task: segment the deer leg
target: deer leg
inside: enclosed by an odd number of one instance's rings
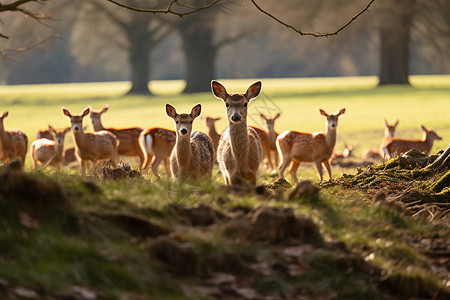
[[[320,178],[320,182],[323,182],[323,174],[322,165],[320,161],[315,161],[316,167],[318,171]]]
[[[151,166],[152,171],[155,176],[160,177],[157,170],[159,165],[163,159],[164,157],[156,155],[154,158],[153,162]]]
[[[331,168],[328,160],[327,160],[323,162],[323,164],[326,168],[331,182],[332,177]]]
[[[287,167],[291,162],[292,159],[290,157],[286,156],[282,156],[282,161],[278,169],[279,178],[284,179],[284,172]]]
[[[289,170],[292,179],[294,183],[297,183],[298,181],[297,175],[297,171],[300,165],[300,162],[294,161],[293,160],[290,168],[290,172]]]

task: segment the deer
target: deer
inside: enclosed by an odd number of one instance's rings
[[[289,171],[294,182],[297,183],[298,181],[296,172],[301,162],[314,162],[318,171],[320,178],[320,182],[323,182],[322,164],[326,167],[330,180],[332,179],[331,169],[329,161],[334,149],[336,143],[338,119],[341,115],[345,113],[345,107],[335,114],[328,114],[322,109],[319,110],[321,114],[326,117],[326,127],[325,132],[306,133],[290,130],[285,131],[277,137],[276,144],[278,152],[281,162],[278,168],[279,177],[284,179],[284,172],[288,165],[291,164],[290,171]]]
[[[398,126],[399,120],[398,120],[393,124],[391,126],[385,118],[384,123],[384,136],[380,144],[379,150],[369,149],[365,149],[362,154],[362,158],[369,159],[384,159],[387,153],[385,151],[385,145],[394,137],[396,128]]]
[[[274,169],[273,165],[277,166],[278,164],[278,155],[276,147],[276,139],[278,135],[278,134],[275,130],[275,121],[280,117],[280,113],[275,114],[275,116],[271,118],[266,116],[265,115],[261,113],[260,115],[265,121],[268,129],[266,133],[267,133],[268,142],[270,147],[269,149],[268,156],[269,164],[272,169]],[[272,156],[274,156],[275,164],[272,163]]]
[[[261,82],[259,81],[252,84],[244,94],[240,93],[229,94],[223,85],[214,79],[211,83],[212,92],[214,96],[223,101],[226,107],[226,113],[229,126],[222,135],[219,144],[217,154],[218,164],[227,185],[235,185],[247,181],[252,185],[256,186],[258,173],[262,158],[262,151],[258,136],[254,129],[247,127],[247,113],[248,103],[259,95],[261,90]]]
[[[422,125],[421,124],[421,128],[423,132],[423,136],[421,140],[412,140],[408,139],[392,138],[385,146],[386,152],[392,157],[403,154],[409,150],[414,149],[423,152],[429,153],[433,146],[434,140],[443,140],[434,130],[429,129]]]
[[[53,140],[53,136],[49,128],[45,129],[40,129],[36,131],[36,139],[42,139],[44,138],[49,140]]]
[[[204,116],[206,117],[200,117],[204,124],[207,128],[208,129],[207,134],[210,138],[212,142],[215,153],[217,153],[217,150],[221,134],[218,133],[215,127],[215,122],[219,121],[222,118],[218,117]]]
[[[63,155],[63,164],[65,165],[69,165],[74,162],[77,162],[77,159],[75,153],[76,148],[73,146],[66,148],[65,150],[64,148]]]
[[[23,169],[25,162],[28,144],[28,138],[24,131],[17,129],[12,129],[6,130],[4,127],[4,119],[10,114],[7,110],[0,118],[0,162],[7,163],[12,161],[15,159],[19,159]]]
[[[195,181],[201,179],[211,179],[214,162],[214,151],[212,142],[210,137],[204,133],[199,131],[192,132],[193,121],[201,114],[201,105],[199,104],[193,107],[190,114],[184,113],[178,114],[173,106],[166,104],[166,114],[173,119],[175,123],[176,141],[170,157],[170,166],[172,177],[180,181]]]
[[[101,118],[102,114],[108,111],[109,107],[110,106],[106,105],[99,110],[95,110],[91,108],[90,116],[94,131],[96,132],[104,130],[108,131],[115,135],[119,142],[118,154],[122,156],[138,156],[140,161],[139,162],[139,166],[142,166],[144,159],[144,155],[141,148],[139,144],[139,135],[142,133],[143,129],[139,127],[117,128],[113,128],[111,127],[105,128],[102,123]]]
[[[353,153],[354,149],[354,147],[346,144],[343,146],[345,147],[343,151],[342,152],[334,151],[332,156],[331,159],[334,160],[344,159],[347,158],[354,157]]]
[[[139,138],[139,144],[142,151],[144,155],[144,160],[141,166],[141,171],[145,171],[151,163],[151,169],[153,174],[157,177],[159,177],[158,170],[157,170],[160,163],[164,160],[164,165],[167,173],[170,173],[169,158],[171,154],[176,141],[176,135],[175,131],[163,128],[158,127],[155,127],[144,130],[140,135]]]
[[[75,146],[75,153],[79,165],[81,169],[81,173],[85,176],[87,164],[91,161],[95,170],[96,164],[99,160],[109,160],[109,161],[113,167],[117,167],[118,147],[119,143],[115,135],[108,131],[100,131],[92,133],[85,133],[83,129],[83,118],[90,113],[90,108],[89,106],[84,109],[80,115],[72,115],[66,108],[62,107],[62,112],[70,119],[71,123],[72,134]]]
[[[58,130],[49,125],[49,130],[52,135],[52,140],[45,138],[38,139],[34,141],[31,145],[31,151],[32,165],[33,169],[37,169],[39,165],[42,165],[42,169],[46,168],[48,165],[52,165],[58,170],[60,170],[63,162],[64,141],[66,133],[72,129],[69,127],[64,129]]]

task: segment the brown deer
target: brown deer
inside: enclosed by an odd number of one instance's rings
[[[431,151],[433,144],[435,140],[443,140],[434,130],[429,129],[422,125],[421,128],[423,132],[423,138],[420,140],[413,140],[396,138],[392,138],[385,146],[386,150],[390,157],[393,157],[397,155],[400,155],[408,151],[408,150],[415,149],[419,151],[428,153]]]
[[[204,124],[207,128],[208,129],[206,133],[211,139],[215,153],[216,155],[221,134],[218,133],[215,126],[215,122],[216,122],[221,119],[220,117],[216,117],[216,118],[210,116],[206,116],[204,117],[200,117]]]
[[[307,133],[300,132],[289,130],[284,132],[277,137],[276,144],[281,160],[279,167],[279,174],[280,178],[284,178],[284,172],[288,165],[292,162],[290,169],[291,176],[294,182],[298,182],[296,172],[301,162],[314,162],[318,171],[320,177],[320,181],[323,182],[322,163],[326,168],[331,181],[332,175],[329,160],[333,152],[336,141],[338,120],[339,116],[345,113],[345,107],[337,113],[329,115],[324,110],[320,109],[320,113],[326,117],[326,127],[325,132]]]
[[[75,150],[76,150],[74,146],[72,146],[64,150],[63,155],[63,163],[64,165],[68,165],[77,161],[76,155],[75,154]]]
[[[32,163],[33,169],[37,169],[39,165],[42,165],[42,168],[46,168],[48,165],[52,165],[58,170],[60,170],[63,162],[63,155],[65,134],[71,129],[70,127],[60,130],[55,129],[49,125],[49,130],[52,135],[52,140],[45,138],[38,139],[34,141],[31,145],[31,153]]]
[[[113,128],[111,127],[105,128],[102,123],[101,118],[102,114],[108,111],[109,107],[107,104],[102,109],[98,110],[94,110],[91,108],[90,116],[94,131],[98,132],[104,130],[108,131],[114,134],[119,141],[118,154],[121,156],[138,156],[140,160],[139,166],[142,166],[144,159],[144,155],[141,148],[139,144],[139,135],[142,133],[143,129],[138,127],[118,128]]]
[[[224,86],[218,82],[213,80],[211,83],[213,95],[225,102],[227,118],[229,126],[222,135],[218,146],[217,157],[220,169],[225,179],[227,185],[235,184],[244,181],[248,181],[255,186],[257,181],[257,176],[262,158],[262,152],[260,143],[256,132],[247,126],[247,108],[249,101],[257,97],[261,90],[261,82],[259,81],[251,85],[247,90],[245,94],[237,93],[229,95]]]
[[[390,125],[385,118],[384,122],[384,126],[385,128],[384,132],[384,136],[380,144],[380,146],[378,150],[372,149],[365,149],[362,154],[362,158],[369,159],[384,159],[387,153],[385,151],[385,145],[394,137],[396,128],[398,125],[399,121],[397,120],[394,124]]]
[[[167,104],[166,109],[167,115],[173,119],[175,123],[176,138],[176,142],[170,157],[170,165],[172,177],[180,181],[206,179],[211,179],[214,162],[214,150],[210,137],[203,132],[197,131],[192,132],[193,121],[200,115],[201,109],[201,105],[199,104],[193,107],[190,114],[184,113],[178,114],[173,106]]]
[[[91,133],[84,133],[82,122],[84,117],[88,115],[90,111],[90,107],[88,106],[82,111],[81,115],[73,115],[66,109],[62,107],[63,114],[70,118],[73,138],[75,146],[75,153],[83,175],[85,174],[88,162],[91,161],[95,169],[97,161],[102,160],[109,160],[113,167],[117,167],[118,162],[117,154],[118,156],[118,145],[119,143],[115,135],[108,131],[102,131]]]
[[[276,146],[276,138],[278,137],[278,133],[275,130],[275,121],[280,117],[280,113],[275,114],[275,116],[271,118],[266,116],[265,115],[261,113],[260,116],[265,120],[267,127],[268,131],[267,132],[267,136],[270,148],[269,155],[268,153],[269,164],[272,169],[274,169],[273,165],[274,166],[278,166],[279,159],[278,158],[278,154]],[[272,155],[274,158],[275,164],[272,163]]]
[[[347,158],[354,157],[353,154],[354,148],[353,146],[349,146],[346,144],[345,143],[345,148],[342,152],[334,151],[332,156],[331,159],[334,160],[344,159]]]
[[[175,144],[176,140],[176,133],[171,130],[158,127],[154,127],[145,130],[140,134],[139,139],[139,143],[141,148],[144,155],[144,161],[141,166],[141,170],[144,171],[148,168],[151,163],[152,172],[155,176],[160,177],[157,170],[160,163],[164,160],[167,173],[170,173],[169,166],[169,158]]]
[[[26,157],[28,142],[28,138],[24,132],[19,129],[15,129],[5,130],[4,125],[4,119],[9,115],[7,110],[0,118],[0,162],[6,163],[10,162],[16,158],[20,160],[22,168],[24,167]]]
[[[53,136],[49,128],[45,129],[41,129],[37,130],[36,135],[36,139],[42,139],[44,138],[49,140],[53,140]]]

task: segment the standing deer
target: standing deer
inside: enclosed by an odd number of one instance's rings
[[[150,163],[152,171],[155,176],[160,177],[157,170],[160,163],[164,160],[164,163],[167,173],[170,173],[169,166],[169,158],[176,141],[176,134],[174,131],[158,127],[155,127],[144,130],[140,135],[139,138],[139,143],[141,148],[144,155],[144,161],[141,167],[142,172],[149,167]]]
[[[4,119],[9,115],[7,110],[0,118],[0,162],[7,163],[17,158],[20,160],[23,169],[25,162],[28,143],[28,139],[26,135],[23,130],[15,129],[5,130],[4,125]]]
[[[268,117],[261,113],[260,115],[266,122],[267,127],[268,131],[267,132],[267,136],[270,148],[268,156],[270,168],[274,169],[273,165],[278,166],[278,155],[276,145],[276,138],[278,137],[278,133],[275,130],[275,121],[280,117],[280,113],[278,113],[272,118]],[[272,156],[274,156],[275,164],[272,163]]]
[[[396,138],[392,138],[385,146],[387,153],[392,157],[396,155],[400,155],[408,151],[408,150],[415,149],[419,151],[429,153],[431,150],[435,139],[436,140],[443,140],[434,130],[429,129],[422,125],[421,128],[423,132],[423,136],[422,140],[412,140]]]
[[[193,121],[200,115],[201,109],[201,105],[199,104],[193,107],[190,114],[183,113],[179,115],[173,106],[167,104],[166,109],[167,115],[175,121],[176,137],[176,142],[170,157],[171,176],[179,181],[190,180],[197,180],[202,178],[211,179],[214,162],[214,150],[210,137],[203,132],[197,131],[192,132]]]
[[[31,146],[31,153],[32,163],[33,169],[37,169],[38,165],[42,165],[44,169],[49,165],[55,166],[59,171],[61,167],[63,162],[63,155],[65,134],[71,129],[70,127],[60,130],[56,130],[51,126],[49,124],[49,130],[52,135],[52,140],[45,138],[38,139],[33,142]]]
[[[217,157],[220,169],[225,179],[227,185],[235,184],[242,180],[248,181],[255,186],[257,181],[257,176],[262,157],[262,152],[260,143],[256,132],[247,126],[247,108],[249,101],[257,97],[261,90],[261,82],[259,81],[251,85],[247,90],[245,94],[238,93],[229,95],[224,86],[218,82],[213,80],[211,83],[213,95],[225,102],[227,118],[229,126],[222,135],[218,146]]]
[[[63,107],[62,110],[64,115],[70,118],[73,138],[75,146],[75,153],[83,175],[85,174],[87,165],[89,161],[92,161],[95,170],[97,161],[102,160],[109,160],[113,167],[117,167],[118,143],[116,136],[108,131],[102,131],[91,133],[84,133],[82,121],[84,117],[88,115],[90,111],[90,107],[86,107],[82,112],[81,115],[72,115],[68,110]]]
[[[395,130],[398,125],[399,121],[397,120],[394,124],[390,125],[385,118],[384,122],[384,126],[385,128],[384,132],[384,136],[380,144],[379,150],[369,149],[365,149],[362,154],[362,158],[369,159],[384,159],[388,153],[386,151],[385,147],[388,142],[393,138],[395,134]]]
[[[276,144],[281,160],[279,167],[279,174],[280,178],[284,178],[284,172],[288,165],[292,162],[290,169],[291,176],[294,182],[298,182],[296,172],[301,162],[314,162],[318,171],[320,177],[320,181],[323,182],[322,163],[326,168],[331,181],[332,178],[329,160],[332,154],[336,143],[338,119],[340,115],[345,114],[345,107],[336,114],[327,114],[324,110],[320,109],[320,113],[326,117],[326,127],[325,132],[307,133],[300,132],[289,130],[284,132],[277,137]]]
[[[106,128],[103,127],[101,119],[102,114],[109,110],[109,106],[105,105],[101,110],[95,110],[91,109],[90,115],[94,131],[98,132],[104,130],[108,131],[114,134],[119,141],[118,154],[122,156],[138,156],[140,160],[139,166],[142,166],[144,159],[144,155],[141,148],[139,144],[139,136],[143,130],[142,128],[136,127],[121,128],[119,129],[110,127]]]
[[[215,155],[216,155],[219,142],[221,135],[217,131],[215,127],[215,122],[221,119],[220,117],[216,117],[216,118],[208,116],[204,117],[200,117],[203,122],[208,129],[207,134],[211,139],[214,150]]]

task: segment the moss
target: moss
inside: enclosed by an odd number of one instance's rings
[[[442,176],[437,182],[431,185],[429,189],[434,192],[437,193],[443,192],[444,189],[450,187],[450,170]]]

